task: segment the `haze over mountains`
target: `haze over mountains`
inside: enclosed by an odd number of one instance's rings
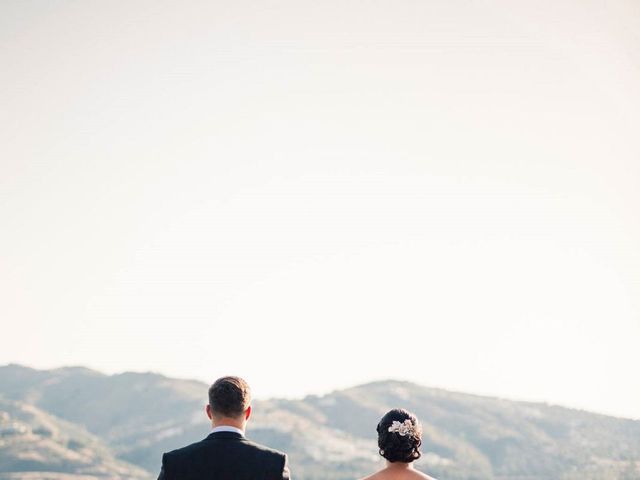
[[[424,424],[424,454],[417,467],[443,480],[640,479],[640,421],[617,418],[538,403],[517,402],[433,389],[406,382],[383,381],[298,400],[275,399],[255,402],[247,436],[289,453],[295,479],[355,479],[380,467],[375,440],[375,425],[386,409],[400,405],[416,412]],[[108,376],[85,368],[65,368],[42,371],[16,365],[0,366],[0,478],[29,480],[132,479],[156,478],[162,452],[202,439],[209,429],[203,410],[207,386],[201,382],[175,379],[152,373],[126,373]]]

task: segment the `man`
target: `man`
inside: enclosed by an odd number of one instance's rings
[[[157,480],[290,480],[286,454],[254,443],[245,438],[244,430],[251,414],[251,397],[249,385],[239,377],[228,376],[217,379],[209,389],[209,403],[205,409],[213,428],[209,436],[197,443],[163,454],[161,472]]]

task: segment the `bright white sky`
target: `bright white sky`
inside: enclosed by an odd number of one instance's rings
[[[408,379],[426,385],[519,399],[542,400],[640,419],[640,134],[640,4],[633,0],[462,1],[458,0],[329,1],[4,1],[0,3],[0,293],[0,363],[17,362],[40,368],[82,364],[108,372],[148,370],[209,381],[226,372],[246,376],[259,396],[299,396],[384,378]]]

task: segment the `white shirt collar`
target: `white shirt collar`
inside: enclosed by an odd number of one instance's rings
[[[232,432],[237,433],[243,436],[244,436],[244,431],[241,429],[231,426],[226,425],[222,425],[214,428],[211,431],[211,433],[222,432]]]

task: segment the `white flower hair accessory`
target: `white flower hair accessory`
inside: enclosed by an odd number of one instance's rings
[[[397,433],[402,436],[407,436],[405,435],[413,434],[415,431],[414,427],[410,419],[407,419],[403,422],[393,421],[391,426],[389,426],[388,431],[393,433]]]

